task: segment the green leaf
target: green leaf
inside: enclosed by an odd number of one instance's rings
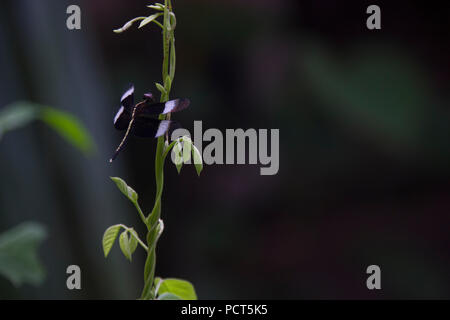
[[[6,132],[18,128],[22,127],[28,124],[32,121],[36,119],[38,114],[38,109],[34,105],[24,102],[17,102],[6,107],[1,110],[0,115],[0,138]]]
[[[192,284],[185,280],[173,278],[166,278],[168,279],[163,279],[158,291],[160,298],[165,293],[170,293],[177,296],[181,299],[186,300],[197,300],[197,296],[194,288]]]
[[[125,181],[118,177],[111,177],[111,178],[116,184],[119,189],[129,200],[135,204],[137,204],[138,199],[138,195],[132,188],[127,185]]]
[[[124,24],[121,28],[115,29],[112,31],[116,33],[121,33],[128,29],[132,26],[134,22],[145,19],[147,17],[137,17],[133,19],[132,19]]]
[[[156,299],[159,300],[184,300],[182,299],[176,295],[171,293],[167,293],[169,292],[165,293],[161,295]]]
[[[119,244],[122,252],[127,259],[131,262],[132,260],[132,255],[131,251],[129,237],[128,238],[128,233],[126,230],[122,232],[119,238]]]
[[[120,230],[121,226],[122,225],[113,225],[106,229],[105,233],[104,233],[102,242],[105,258],[107,257],[111,249]]]
[[[183,142],[183,161],[186,165],[187,164],[190,162],[192,149],[192,142],[190,138],[186,136],[185,136],[182,138]]]
[[[159,288],[162,280],[160,277],[155,277],[154,282],[155,295],[158,295]]]
[[[198,176],[200,176],[200,174],[203,169],[202,157],[199,151],[196,146],[192,144],[192,154],[193,160]]]
[[[174,155],[174,161],[179,175],[183,164],[182,151],[182,147],[180,142],[179,141],[174,145],[173,149]]]
[[[133,228],[132,228],[130,229],[129,230],[130,236],[129,241],[130,251],[132,255],[135,251],[138,245],[137,235]]]
[[[45,123],[52,128],[57,132],[70,143],[86,154],[90,154],[94,149],[94,144],[92,139],[87,130],[76,117],[71,114],[66,112],[60,111],[56,109],[48,107],[42,107],[40,114],[40,119]]]
[[[180,174],[183,163],[182,162],[178,162],[180,163],[176,164],[176,168],[179,175]]]
[[[23,283],[27,283],[35,285],[41,284],[45,276],[44,269],[37,256],[37,249],[40,244],[46,237],[46,232],[44,227],[37,223],[29,222],[25,222],[1,234],[0,235],[0,273],[11,281],[14,285],[18,286]]]
[[[155,84],[157,88],[161,93],[161,94],[165,95],[167,93],[164,87],[165,86],[160,85],[162,84],[156,83]]]
[[[157,13],[152,15],[151,15],[147,17],[143,20],[141,22],[138,28],[141,28],[151,22],[163,14],[161,13]]]
[[[164,10],[164,5],[159,3],[155,3],[154,5],[148,5],[147,7],[155,10],[162,11]]]
[[[173,152],[175,153],[174,160],[176,166],[179,174],[183,163],[190,163],[191,157],[192,154],[192,160],[194,164],[198,175],[200,175],[201,171],[203,170],[203,166],[202,157],[199,151],[188,136],[184,136],[178,140],[181,141],[176,143],[173,148]],[[182,156],[182,162],[181,158]]]

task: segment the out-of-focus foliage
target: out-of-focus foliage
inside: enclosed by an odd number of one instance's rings
[[[40,244],[46,237],[46,232],[44,227],[40,224],[32,222],[25,222],[1,234],[0,235],[0,274],[7,278],[16,286],[26,283],[38,285],[44,280],[45,275],[45,271],[38,258],[37,251]]]
[[[25,126],[34,120],[40,120],[56,131],[67,141],[82,152],[87,155],[94,151],[95,145],[92,138],[82,123],[76,117],[69,113],[58,110],[57,109],[29,102],[16,102],[3,108],[0,114],[0,138],[5,132]]]
[[[46,232],[44,227],[38,223],[28,222],[20,225],[0,235],[0,273],[7,278],[16,286],[26,283],[37,285],[41,284],[45,275],[44,269],[37,257],[37,249],[39,245],[46,237]],[[5,132],[23,127],[35,120],[40,120],[56,131],[71,144],[85,154],[89,154],[94,148],[94,144],[92,139],[88,132],[77,118],[68,113],[60,111],[50,107],[43,106],[29,102],[16,102],[3,108],[0,113],[0,139]]]
[[[303,56],[302,64],[317,98],[327,107],[329,112],[348,124],[357,128],[369,135],[380,139],[384,142],[387,137],[392,140],[398,145],[414,145],[423,133],[423,122],[430,96],[425,82],[422,78],[417,66],[400,54],[386,52],[383,48],[374,47],[363,50],[357,50],[343,61],[330,55],[322,48],[312,48]]]
[[[88,132],[79,120],[75,117],[69,113],[60,111],[53,108],[48,107],[44,107],[41,111],[40,119],[41,119],[52,128],[55,130],[70,143],[84,153],[87,154],[91,153],[94,149],[94,143]]]
[[[4,108],[0,112],[0,139],[5,132],[19,128],[24,126],[28,124],[32,121],[36,119],[37,115],[36,109],[32,104],[19,102],[10,105]]]

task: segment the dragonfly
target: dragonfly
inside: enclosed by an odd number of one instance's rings
[[[161,136],[179,126],[178,123],[172,120],[164,120],[158,119],[159,115],[165,115],[185,109],[189,106],[190,100],[186,98],[180,98],[163,102],[156,102],[152,93],[145,93],[141,102],[134,104],[134,86],[132,85],[122,96],[120,100],[120,107],[115,116],[113,122],[116,130],[125,131],[125,135],[109,161],[113,162],[124,147],[130,135],[147,138],[149,137],[156,138]]]

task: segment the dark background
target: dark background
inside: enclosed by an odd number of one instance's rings
[[[280,128],[280,170],[276,176],[259,176],[259,165],[207,165],[199,179],[193,167],[185,166],[179,176],[171,163],[166,164],[162,216],[166,227],[158,245],[157,270],[158,276],[186,278],[194,284],[200,299],[244,298],[307,299],[326,298],[450,298],[450,224],[449,75],[449,18],[444,2],[284,1],[262,0],[173,1],[178,22],[176,31],[177,67],[172,97],[190,97],[191,108],[175,116],[189,130],[195,120],[203,120],[203,128]],[[97,153],[87,158],[39,123],[6,134],[0,142],[0,232],[28,219],[45,224],[49,235],[39,251],[48,274],[42,286],[13,287],[8,280],[0,277],[0,298],[79,299],[137,298],[142,288],[144,253],[139,248],[131,264],[124,259],[116,243],[108,259],[104,259],[100,241],[104,231],[111,224],[123,223],[144,231],[132,205],[117,189],[108,176],[120,176],[139,193],[141,206],[149,213],[155,196],[154,167],[155,140],[135,139],[111,166],[107,161],[123,135],[112,128],[112,119],[119,106],[119,97],[132,81],[139,95],[154,88],[154,82],[161,82],[161,32],[155,27],[138,30],[134,27],[120,35],[111,32],[133,17],[150,14],[149,1],[83,1],[25,0],[0,2],[0,107],[17,100],[30,100],[72,112],[81,119],[97,143]],[[69,291],[66,287],[66,266],[77,263],[82,269],[82,291]],[[373,263],[382,267],[382,290],[374,292],[366,289],[366,268]],[[66,7],[78,3],[82,13],[82,31],[70,31],[66,27]],[[366,29],[367,5],[379,4],[382,12],[382,29],[373,31]]]

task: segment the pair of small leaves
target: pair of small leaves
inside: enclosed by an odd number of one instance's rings
[[[197,296],[194,288],[192,284],[185,280],[173,278],[162,279],[158,277],[155,280],[155,293],[159,300],[197,300]]]
[[[116,239],[121,228],[125,229],[121,234],[119,238],[119,245],[124,256],[131,262],[132,260],[132,255],[136,249],[138,244],[137,235],[133,228],[127,228],[122,225],[113,225],[108,228],[105,232],[103,237],[103,241],[102,241],[105,258],[107,257]]]
[[[157,13],[152,15],[151,15],[142,20],[138,28],[139,28],[139,29],[143,27],[149,23],[156,19],[164,13]]]
[[[131,261],[132,259],[132,255],[136,249],[138,244],[138,236],[133,228],[128,228],[120,224],[109,227],[105,232],[102,241],[105,257],[107,257],[116,239],[121,228],[125,229],[122,233],[119,238],[119,243],[121,250],[126,258]],[[139,209],[138,200],[138,195],[132,188],[128,186],[124,180],[118,177],[111,177],[120,191]]]
[[[132,228],[127,230],[126,230],[120,235],[119,240],[119,244],[123,254],[131,263],[132,260],[132,255],[136,249],[138,244],[137,237],[136,239],[137,235]]]
[[[130,20],[124,24],[121,28],[115,29],[112,31],[116,33],[121,33],[125,31],[131,27],[135,22],[140,21],[141,21],[138,27],[139,29],[151,22],[156,22],[154,23],[161,24],[155,20],[163,14],[161,13],[156,13],[158,14],[154,14],[147,17],[137,17]]]
[[[121,33],[125,31],[131,27],[135,22],[140,21],[141,21],[138,27],[139,29],[152,22],[156,23],[162,27],[162,26],[156,19],[162,15],[164,14],[161,12],[159,12],[146,17],[137,17],[125,23],[121,28],[115,29],[112,31],[116,33]],[[150,5],[146,7],[159,11],[164,11],[164,5],[159,3],[154,4],[156,5]]]
[[[198,177],[203,169],[202,156],[190,138],[186,136],[181,137],[183,138],[178,139],[173,147],[172,151],[174,154],[174,162],[176,166],[178,173],[180,173],[183,163],[190,163],[191,155]]]

